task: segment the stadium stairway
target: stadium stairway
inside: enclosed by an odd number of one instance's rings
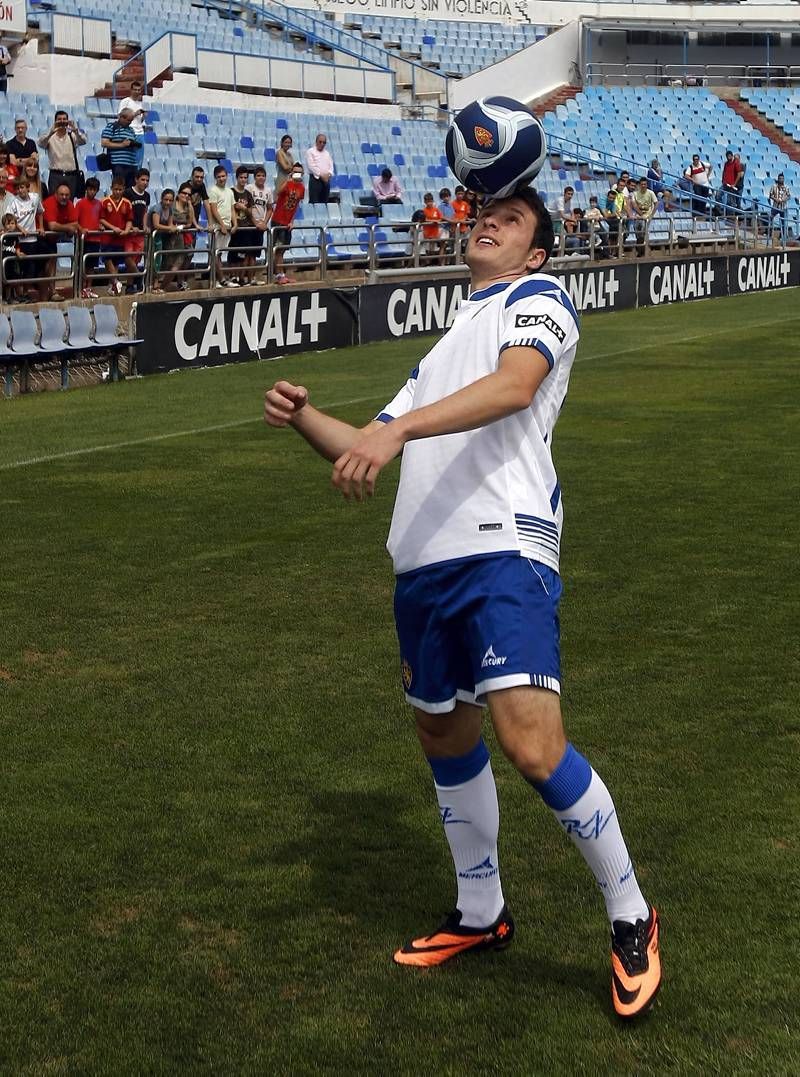
[[[529,104],[536,117],[543,118],[547,112],[555,112],[558,105],[566,105],[567,100],[574,99],[581,90],[581,86],[563,85],[545,96],[534,100]]]
[[[730,108],[746,122],[762,133],[793,161],[800,163],[800,147],[794,138],[788,135],[776,124],[751,104],[740,97],[739,91],[731,88],[721,88],[716,91],[718,96]]]

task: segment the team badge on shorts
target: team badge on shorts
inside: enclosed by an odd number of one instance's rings
[[[405,689],[407,692],[410,688],[412,680],[412,670],[410,665],[407,660],[402,659],[401,666],[402,681]]]

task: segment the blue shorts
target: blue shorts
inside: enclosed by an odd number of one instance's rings
[[[488,692],[518,686],[532,685],[560,693],[560,666],[558,605],[562,588],[559,574],[543,564],[512,554],[468,559],[398,575],[396,582],[395,617],[400,648],[402,681],[408,703],[431,714],[451,712],[457,700],[483,706]]]

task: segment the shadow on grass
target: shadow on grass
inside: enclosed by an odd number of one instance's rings
[[[324,791],[309,797],[307,817],[313,824],[303,837],[281,845],[274,854],[276,864],[309,867],[308,883],[297,903],[281,911],[282,916],[320,919],[342,927],[343,941],[356,927],[371,937],[374,949],[389,956],[391,947],[411,936],[433,928],[456,901],[450,854],[436,818],[428,829],[405,820],[411,816],[412,799],[395,793]],[[594,998],[602,1009],[610,1008],[607,978],[598,975],[598,964],[577,963],[567,954],[558,961],[559,932],[569,932],[569,923],[555,924],[544,935],[536,902],[515,908],[519,936],[509,953],[480,958],[467,956],[440,970],[452,984],[474,980],[530,984],[533,993],[558,994],[568,1006],[577,998]]]

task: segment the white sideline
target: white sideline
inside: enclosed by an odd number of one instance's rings
[[[216,425],[149,436],[144,438],[72,450],[0,464],[0,472],[27,466],[122,448],[151,443],[184,436],[190,436],[232,428],[263,420],[259,416]],[[649,350],[656,347],[663,347],[663,342],[655,340],[628,348],[576,357],[575,363],[607,358]],[[670,343],[680,343],[707,338],[727,333],[740,331],[741,326],[720,326],[713,330],[682,337]],[[386,396],[371,396],[319,405],[324,410],[377,400],[385,400]],[[759,323],[748,323],[746,329],[770,327],[776,323],[772,320]],[[783,319],[783,323],[799,320],[797,316]]]
[[[82,448],[9,462],[0,465],[0,472],[27,466],[118,449],[152,443],[169,439],[223,430],[263,421],[261,415],[204,427],[171,432],[120,442]],[[319,405],[322,409],[327,410],[377,400],[386,400],[386,395],[356,398]]]

